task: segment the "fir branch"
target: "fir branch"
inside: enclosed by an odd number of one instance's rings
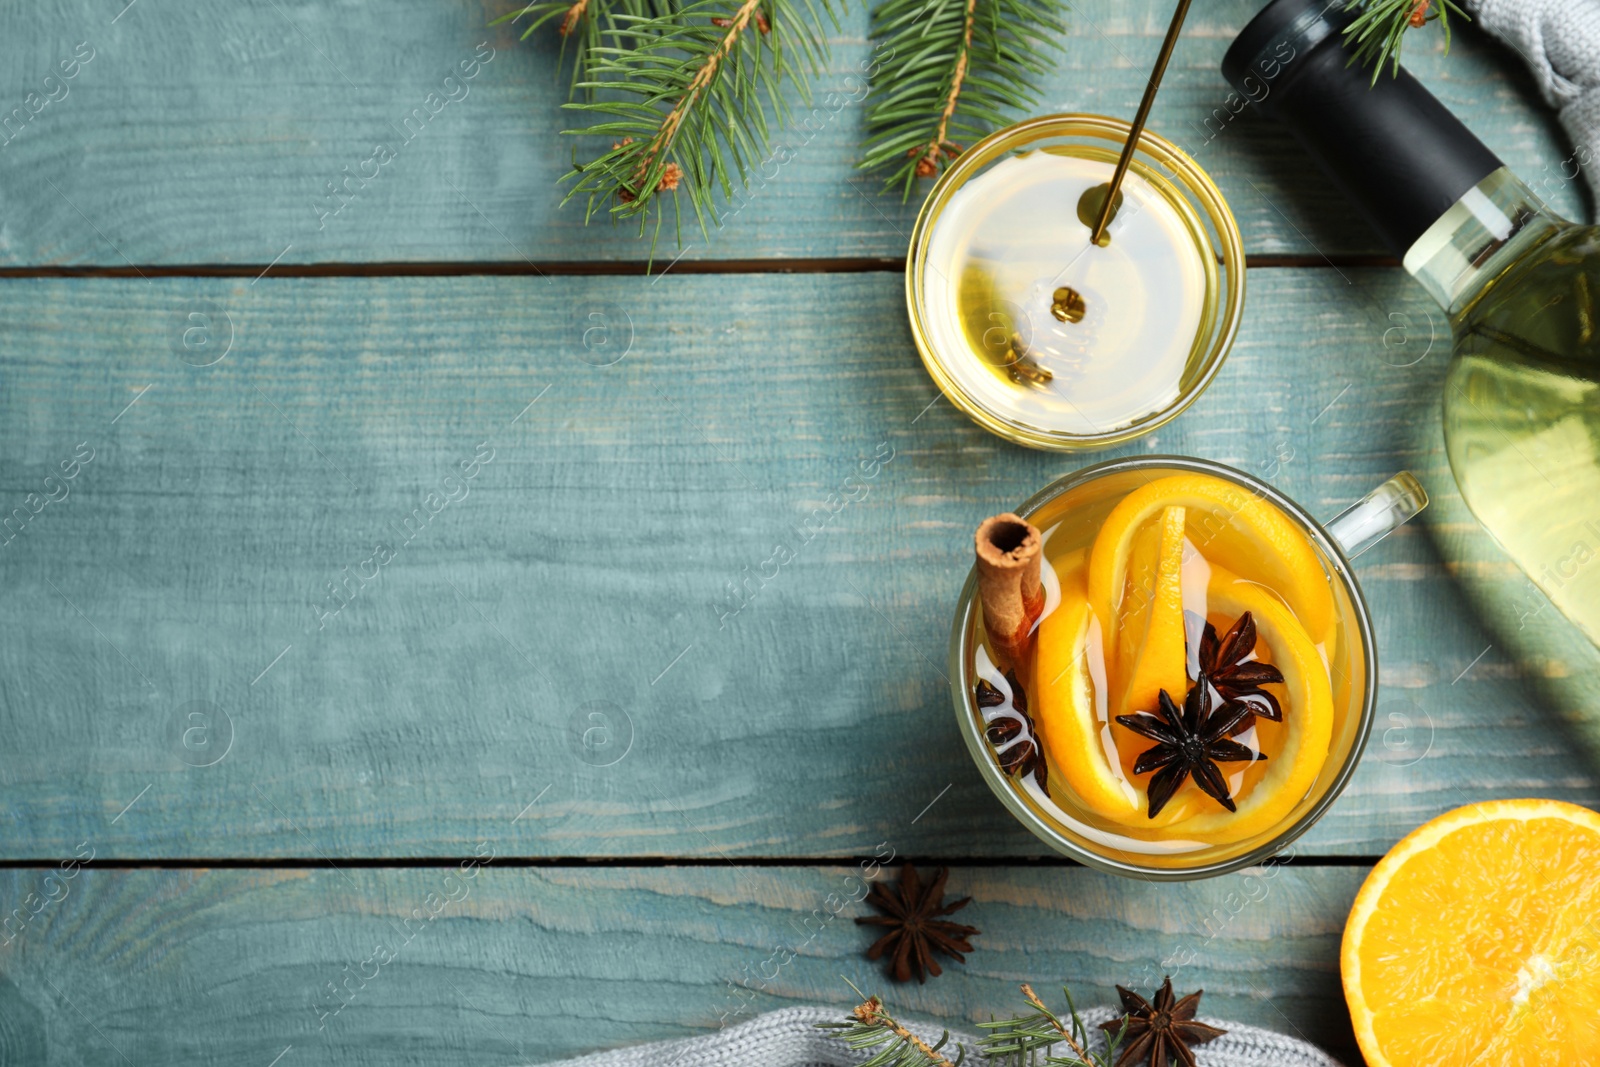
[[[606,44],[615,44],[615,15],[670,18],[681,6],[680,0],[532,0],[524,6],[491,21],[492,26],[529,19],[519,38],[525,41],[544,26],[553,22],[562,47],[557,70],[565,64],[569,45],[573,46],[573,62],[569,99],[588,80],[596,50]]]
[[[1046,1007],[1027,983],[1020,988],[1033,1013],[1028,1015],[979,1024],[980,1029],[991,1031],[979,1041],[984,1056],[992,1064],[1035,1067],[1112,1067],[1126,1035],[1126,1019],[1118,1033],[1108,1037],[1104,1053],[1089,1052],[1090,1036],[1072,1002],[1070,992],[1063,988],[1070,1025]],[[952,1062],[941,1053],[951,1037],[948,1031],[931,1047],[898,1021],[884,1007],[878,996],[867,997],[852,983],[846,982],[864,1001],[852,1010],[849,1022],[817,1024],[819,1029],[835,1030],[853,1051],[878,1050],[862,1067],[962,1067],[967,1049],[959,1044],[957,1058]],[[1052,1048],[1064,1042],[1073,1053],[1069,1058],[1052,1055]]]
[[[1086,1063],[1089,1061],[1089,1054],[1078,1040],[1074,1040],[1074,1034],[1068,1031],[1054,1014],[1050,1012],[1027,983],[1023,983],[1019,988],[1025,998],[1053,1027],[1067,1043],[1069,1047],[1078,1058]],[[1081,1022],[1073,1011],[1072,1016],[1074,1031],[1082,1031]],[[1070,1011],[1070,994],[1068,994],[1069,1006]],[[1062,992],[1066,993],[1065,987]]]
[[[935,133],[923,152],[911,157],[916,159],[915,170],[918,176],[932,176],[937,173],[941,154],[947,154],[952,158],[959,154],[960,148],[948,141],[947,135],[950,120],[959,101],[969,61],[976,14],[976,0],[966,0],[960,46]]]
[[[979,1024],[980,1029],[991,1031],[981,1041],[984,1054],[992,1060],[1034,1064],[1039,1053],[1045,1053],[1043,1063],[1052,1067],[1112,1067],[1126,1033],[1126,1022],[1118,1033],[1108,1038],[1105,1053],[1089,1052],[1090,1036],[1072,1002],[1070,992],[1063,987],[1070,1027],[1044,1005],[1027,983],[1019,987],[1032,1010],[1032,1014]],[[1063,1042],[1071,1049],[1072,1056],[1062,1057],[1052,1054],[1053,1047]]]
[[[836,0],[689,0],[671,13],[644,15],[613,11],[611,41],[591,49],[588,69],[578,88],[600,96],[565,105],[597,116],[597,122],[565,133],[605,137],[613,142],[610,151],[575,169],[567,199],[587,199],[586,221],[603,209],[614,218],[638,219],[641,235],[661,193],[684,191],[702,230],[717,219],[717,192],[729,199],[769,153],[771,128],[787,115],[786,86],[792,82],[809,105],[809,75],[818,71],[827,53],[823,16],[837,27]]]
[[[886,57],[872,78],[866,121],[870,132],[860,167],[889,170],[885,184],[899,187],[908,199],[918,177],[933,177],[963,150],[953,138],[978,138],[1007,121],[1007,112],[1031,107],[1041,98],[1039,79],[1050,69],[1065,30],[1063,0],[883,0],[873,12],[872,33]]]
[[[1353,49],[1352,64],[1373,66],[1372,80],[1375,85],[1387,61],[1391,75],[1398,74],[1404,34],[1410,29],[1420,28],[1429,22],[1438,21],[1443,32],[1445,53],[1449,52],[1451,41],[1450,15],[1470,21],[1470,16],[1451,0],[1347,0],[1346,10],[1360,10],[1358,17],[1344,30],[1345,45]]]
[[[852,1010],[850,1022],[818,1024],[819,1028],[841,1031],[839,1035],[854,1052],[874,1048],[880,1050],[860,1067],[961,1067],[967,1057],[965,1048],[957,1044],[957,1057],[953,1062],[941,1054],[949,1039],[948,1030],[932,1047],[923,1041],[887,1012],[879,997],[867,997]],[[851,984],[851,988],[860,996],[862,992]]]

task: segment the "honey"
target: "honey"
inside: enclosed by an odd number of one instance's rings
[[[1200,221],[1182,192],[1147,165],[1136,161],[1119,194],[1120,204],[1102,247],[1092,246],[1077,207],[1084,194],[1109,180],[1116,158],[1110,150],[1093,145],[1056,145],[1006,156],[952,193],[931,232],[921,270],[923,317],[929,344],[944,353],[946,369],[974,404],[1042,433],[1093,437],[1111,435],[1150,421],[1175,405],[1204,369],[1219,298],[1219,274]]]

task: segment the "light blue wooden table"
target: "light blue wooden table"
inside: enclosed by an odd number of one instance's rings
[[[29,516],[0,549],[0,860],[0,1063],[513,1064],[707,1029],[770,1007],[852,999],[844,978],[884,991],[909,1015],[967,1024],[1005,1006],[1014,982],[1069,983],[1085,1003],[1171,971],[1217,1015],[1301,1034],[1353,1059],[1336,961],[1348,904],[1374,859],[1421,820],[1470,800],[1529,794],[1600,803],[1596,765],[1530,689],[1560,661],[1520,669],[1476,619],[1455,579],[1508,572],[1453,508],[1432,421],[1446,350],[1443,320],[1294,148],[1260,120],[1203,125],[1228,93],[1216,65],[1255,0],[1218,0],[1195,10],[1152,120],[1214,174],[1239,217],[1251,257],[1247,322],[1212,390],[1177,423],[1120,451],[1194,453],[1255,471],[1326,516],[1402,466],[1420,471],[1440,499],[1439,519],[1402,532],[1359,562],[1383,650],[1379,734],[1348,791],[1284,867],[1174,887],[1111,879],[1051,859],[986,793],[949,716],[942,650],[976,522],[1086,459],[1027,453],[984,434],[938,398],[907,336],[899,273],[913,211],[853,169],[863,118],[852,104],[811,136],[783,132],[795,156],[711,242],[693,234],[670,271],[650,278],[634,237],[559,208],[554,182],[570,164],[553,47],[486,26],[513,4],[417,0],[357,4],[54,0],[0,12],[0,112],[22,105],[60,60],[89,51],[66,96],[11,127],[0,151],[0,489]],[[868,938],[833,906],[858,858],[886,851],[947,865],[981,935],[969,963],[924,986],[890,990],[861,957]],[[1411,68],[1565,214],[1586,209],[1556,165],[1567,153],[1516,64],[1470,30],[1447,60],[1426,36],[1406,51]],[[1131,113],[1168,16],[1164,4],[1084,0],[1044,109]],[[867,457],[891,456],[869,488],[735,614],[726,591]],[[485,57],[468,93],[413,130],[392,164],[335,215],[325,189],[387,140],[462,58]],[[839,87],[867,53],[864,11],[848,15],[821,88]],[[64,461],[78,466],[63,495],[43,482]]]

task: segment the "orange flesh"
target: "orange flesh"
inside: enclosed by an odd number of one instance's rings
[[[1371,1067],[1442,1067],[1464,1063],[1480,1067],[1576,1067],[1593,1063],[1600,1048],[1600,839],[1600,815],[1574,805],[1542,799],[1476,803],[1441,816],[1410,834],[1373,870],[1354,903],[1340,953],[1344,986],[1360,1048]]]

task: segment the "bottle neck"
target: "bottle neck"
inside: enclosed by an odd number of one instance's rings
[[[1404,258],[1404,266],[1442,306],[1454,315],[1474,300],[1485,285],[1531,248],[1545,240],[1568,223],[1547,210],[1537,196],[1508,169],[1502,166],[1470,189],[1443,214],[1411,245]]]
[[[1357,61],[1345,38],[1364,4],[1343,0],[1272,0],[1240,33],[1224,57],[1223,70],[1239,95],[1284,125],[1394,253],[1402,256],[1440,216],[1504,164],[1432,94],[1403,68],[1375,72]]]

